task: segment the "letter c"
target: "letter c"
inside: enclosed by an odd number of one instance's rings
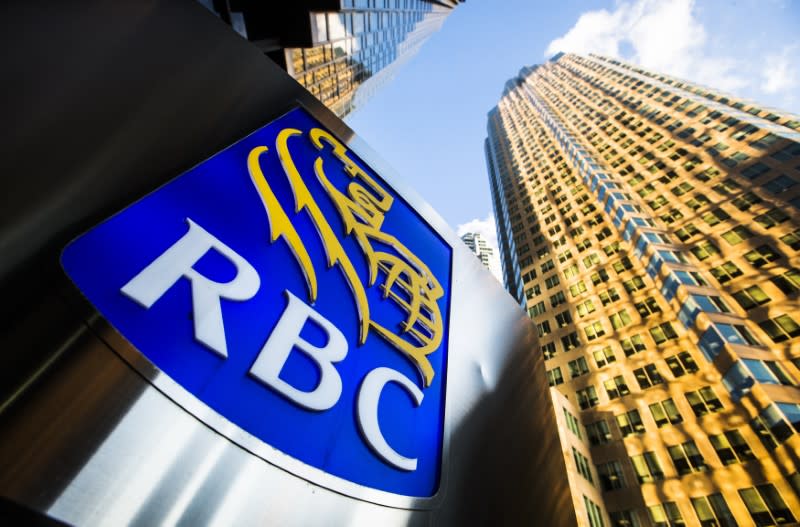
[[[417,467],[417,459],[404,457],[395,451],[387,442],[381,431],[378,421],[378,407],[380,396],[386,384],[390,382],[395,382],[405,389],[413,398],[417,407],[421,404],[424,394],[411,380],[395,370],[385,367],[380,367],[373,370],[364,378],[358,395],[357,412],[359,427],[366,441],[375,453],[387,463],[399,469],[406,471],[414,471]]]

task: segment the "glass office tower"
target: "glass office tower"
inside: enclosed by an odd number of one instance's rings
[[[392,78],[400,67],[417,53],[426,40],[441,27],[446,17],[461,0],[296,0],[276,6],[269,2],[242,1],[238,2],[215,2],[211,0],[200,0],[203,4],[285,69],[294,78],[341,118],[361,106],[378,89]]]
[[[486,154],[506,287],[528,311],[537,328],[552,395],[578,519],[586,526],[760,526],[792,524],[800,519],[800,227],[800,117],[762,107],[704,87],[599,56],[558,55],[546,64],[524,69],[507,84],[499,104],[489,114]]]

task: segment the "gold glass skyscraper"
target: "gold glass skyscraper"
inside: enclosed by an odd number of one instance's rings
[[[800,118],[609,58],[560,55],[545,64],[524,69],[507,84],[498,106],[489,113],[486,153],[505,282],[536,325],[549,380],[577,517],[586,526],[761,526],[794,524],[800,517],[800,211]]]

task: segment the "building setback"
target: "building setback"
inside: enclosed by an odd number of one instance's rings
[[[493,251],[479,233],[470,232],[461,236],[461,239],[467,246],[478,258],[481,261],[482,265],[488,269],[490,268],[490,259],[493,255]]]
[[[792,524],[800,518],[800,306],[800,117],[758,106],[697,85],[598,56],[558,55],[546,64],[524,69],[507,84],[499,104],[489,113],[486,155],[506,287],[527,310],[535,323],[546,365],[575,507],[581,526],[757,526]]]
[[[359,107],[384,84],[393,78],[399,68],[417,53],[426,40],[440,28],[446,18],[461,0],[297,0],[276,6],[272,2],[199,0],[241,35],[251,41],[341,118]]]

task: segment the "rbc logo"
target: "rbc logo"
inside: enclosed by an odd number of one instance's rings
[[[357,485],[404,496],[432,497],[438,489],[442,452],[451,260],[451,247],[369,167],[302,109],[296,109],[204,162],[74,240],[61,254],[64,270],[100,313],[158,368],[219,415],[266,444],[313,468]]]

